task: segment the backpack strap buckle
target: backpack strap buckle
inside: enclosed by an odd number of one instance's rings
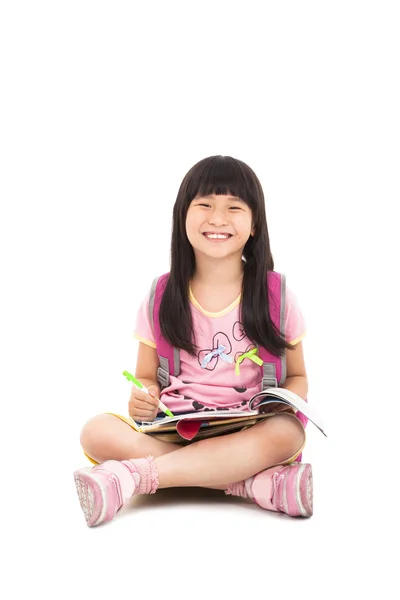
[[[158,356],[160,365],[157,370],[157,379],[160,384],[161,388],[162,390],[170,385],[169,365],[169,362],[167,358]]]
[[[275,363],[271,363],[264,362],[263,365],[262,391],[269,387],[278,387],[276,375],[276,367]]]

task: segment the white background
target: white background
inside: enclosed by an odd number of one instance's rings
[[[399,23],[397,2],[253,2],[49,2],[8,1],[0,8],[1,94],[1,372],[2,526],[4,598],[93,598],[213,596],[233,597],[330,598],[380,594],[388,599],[398,597],[398,579],[386,540],[393,536],[397,555],[399,502],[397,446],[399,409],[397,260],[399,256],[396,210],[399,200]],[[104,411],[126,411],[130,388],[121,371],[134,371],[138,344],[132,337],[138,307],[154,276],[168,271],[172,209],[182,178],[196,161],[214,154],[232,155],[252,166],[263,186],[275,269],[285,274],[308,321],[304,346],[309,379],[309,399],[324,418],[327,440],[310,423],[304,460],[314,464],[315,513],[312,519],[294,520],[210,491],[164,490],[155,496],[138,498],[133,506],[107,526],[87,529],[76,495],[72,472],[87,464],[79,446],[79,433],[87,418]]]

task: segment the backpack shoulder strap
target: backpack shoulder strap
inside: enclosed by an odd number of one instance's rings
[[[270,317],[275,325],[282,335],[285,335],[285,321],[286,295],[286,278],[283,274],[270,270],[267,274],[267,279],[266,283],[268,296],[269,310]],[[284,382],[286,378],[286,354],[280,357],[274,356],[263,347],[259,347],[259,357],[263,360],[262,371],[262,391],[268,387],[278,387],[280,383]]]
[[[149,318],[153,329],[159,361],[159,367],[157,373],[157,378],[162,389],[170,385],[170,375],[178,376],[180,372],[180,362],[179,349],[173,347],[165,339],[162,335],[159,320],[159,312],[162,298],[169,276],[169,272],[157,277],[153,281],[150,292],[149,305]]]

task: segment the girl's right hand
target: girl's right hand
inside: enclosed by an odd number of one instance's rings
[[[136,421],[143,421],[152,422],[155,418],[159,410],[158,397],[160,392],[158,386],[152,385],[148,387],[149,394],[139,390],[133,386],[129,403],[128,411],[131,418]]]

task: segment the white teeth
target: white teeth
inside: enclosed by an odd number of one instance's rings
[[[216,234],[205,234],[207,238],[214,239],[227,239],[229,236],[230,235]]]

